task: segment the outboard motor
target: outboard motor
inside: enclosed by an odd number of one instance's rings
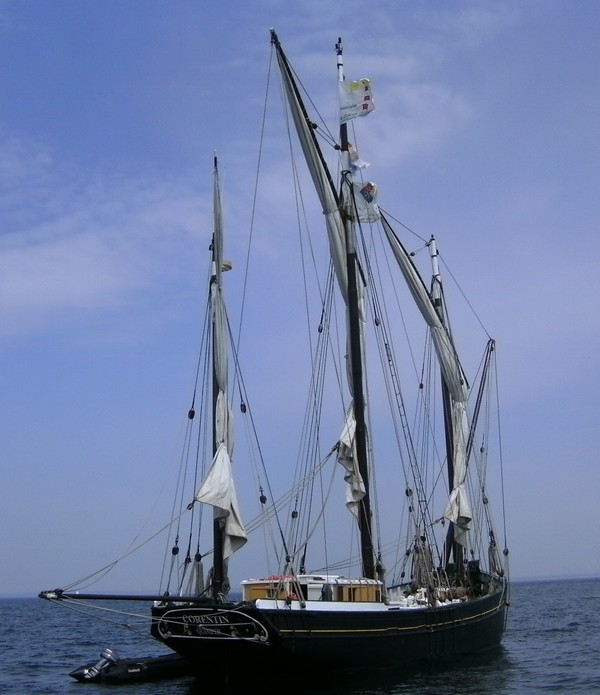
[[[83,680],[92,680],[98,677],[102,671],[106,670],[110,666],[116,664],[119,660],[118,654],[109,648],[102,650],[100,655],[101,659],[95,664],[84,669],[82,673]]]

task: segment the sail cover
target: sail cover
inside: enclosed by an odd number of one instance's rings
[[[422,279],[403,246],[385,218],[381,216],[383,228],[395,258],[417,305],[430,330],[444,381],[449,391],[452,405],[453,454],[454,474],[453,486],[443,516],[455,524],[455,540],[466,546],[466,536],[472,516],[471,509],[466,488],[467,460],[467,450],[469,430],[466,380],[452,341],[446,328],[440,319]]]

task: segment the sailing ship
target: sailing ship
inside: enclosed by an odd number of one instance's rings
[[[374,109],[371,80],[345,81],[341,38],[335,46],[340,99],[339,134],[327,140],[309,114],[297,79],[274,29],[270,38],[290,118],[321,208],[320,223],[328,251],[311,349],[308,403],[292,491],[270,502],[271,483],[256,478],[260,515],[246,526],[242,520],[233,474],[241,465],[239,456],[234,460],[231,374],[239,391],[242,417],[250,411],[224,301],[223,272],[230,267],[223,257],[223,228],[217,163],[215,158],[214,215],[209,292],[206,386],[195,392],[188,423],[196,422],[196,393],[206,393],[212,418],[203,410],[199,422],[211,449],[204,477],[190,500],[179,490],[182,510],[168,528],[175,536],[166,582],[156,594],[125,598],[151,601],[151,635],[203,673],[222,674],[223,682],[247,682],[255,675],[261,682],[278,662],[305,674],[380,668],[401,668],[410,663],[490,650],[500,646],[509,606],[508,549],[495,530],[487,472],[493,456],[489,427],[496,401],[487,394],[495,385],[495,342],[489,337],[482,346],[476,385],[471,387],[452,336],[436,240],[432,236],[424,242],[432,277],[428,283],[377,199],[377,186],[364,178],[366,167],[348,133]],[[390,319],[390,305],[380,276],[385,265],[408,290],[400,308],[411,302],[422,326],[422,367],[413,366],[414,355],[399,356],[392,342],[406,319]],[[230,566],[252,546],[249,536],[261,525],[275,529],[268,535],[276,557],[262,576],[241,580],[241,596],[230,591]],[[342,548],[342,524],[317,504],[335,497],[328,486],[338,470],[346,490],[339,507],[350,523],[348,559],[334,557]],[[77,593],[62,589],[40,595],[58,601],[125,597]],[[325,400],[329,385],[325,365],[336,367],[337,405]],[[328,142],[339,167],[339,181],[334,179],[319,140]],[[367,349],[373,341],[382,376],[370,376]],[[333,530],[335,540],[317,550],[320,524]],[[205,548],[191,530],[209,526],[212,548]],[[392,406],[386,426],[376,402],[380,398]],[[376,443],[381,432],[391,434],[395,447]],[[376,239],[386,250],[385,261],[373,257]],[[189,534],[179,526],[185,514],[191,518]],[[392,512],[378,512],[378,502],[391,502]],[[401,385],[400,373],[412,371],[409,386]],[[383,473],[396,475],[394,483],[383,483]],[[397,538],[392,542],[383,536],[393,530]],[[347,333],[342,340],[337,333],[341,324]],[[341,347],[341,360],[331,356]],[[207,557],[212,564],[205,578]],[[340,415],[332,432],[334,414]]]

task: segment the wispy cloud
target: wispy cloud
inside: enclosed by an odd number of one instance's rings
[[[182,263],[185,277],[185,241],[198,232],[202,199],[185,181],[161,180],[156,176],[136,177],[104,172],[85,171],[67,164],[59,164],[45,148],[13,138],[3,140],[0,159],[2,176],[0,226],[0,308],[3,318],[0,334],[5,337],[45,330],[49,322],[68,317],[69,312],[87,311],[126,305],[142,290],[155,290],[178,275],[169,271],[175,263]]]

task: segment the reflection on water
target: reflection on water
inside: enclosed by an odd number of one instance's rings
[[[498,693],[517,692],[509,683],[516,670],[506,649],[501,649],[482,655],[456,658],[452,661],[438,661],[433,665],[429,663],[415,664],[403,668],[351,671],[340,674],[324,676],[317,682],[304,680],[302,673],[287,671],[284,664],[274,664],[274,673],[268,676],[270,686],[266,685],[258,690],[245,688],[224,690],[225,695],[266,695],[271,693],[301,695],[405,695],[480,695],[484,693]],[[184,695],[217,695],[208,673],[206,680],[199,678],[190,684]]]
[[[421,695],[451,695],[481,695],[481,693],[500,693],[509,677],[511,665],[508,656],[503,649],[477,657],[473,656],[438,662],[434,664],[424,663],[388,670],[379,670],[375,673],[365,672],[350,674],[335,683],[328,684],[324,689],[307,689],[307,693],[328,693],[328,695],[367,695],[383,693],[392,694],[417,693]]]

